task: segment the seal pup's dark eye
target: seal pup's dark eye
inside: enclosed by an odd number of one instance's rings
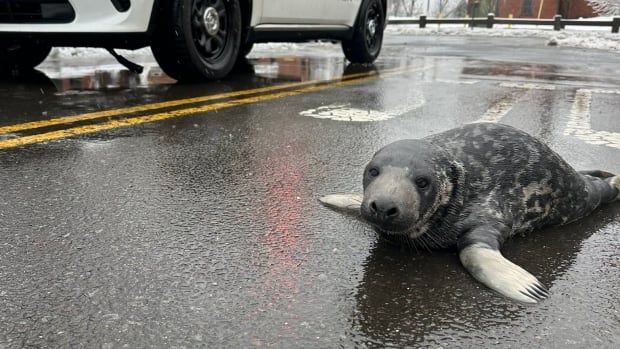
[[[377,177],[380,173],[378,169],[373,167],[374,168],[369,169],[369,175],[372,177]]]
[[[415,183],[418,187],[422,189],[426,188],[429,184],[429,180],[423,177],[419,177],[415,179]]]

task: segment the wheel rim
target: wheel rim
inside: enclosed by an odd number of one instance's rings
[[[373,4],[369,7],[366,18],[365,29],[365,38],[367,47],[370,51],[374,52],[380,47],[382,18],[380,4],[379,2],[373,2]]]
[[[194,0],[192,8],[192,34],[194,45],[202,57],[208,60],[213,60],[218,58],[225,49],[230,35],[229,24],[231,22],[229,4],[224,0]]]

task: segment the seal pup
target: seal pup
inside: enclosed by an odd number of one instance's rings
[[[549,292],[532,274],[502,256],[500,249],[505,240],[516,234],[527,233],[543,227],[566,224],[584,217],[602,204],[620,200],[620,177],[600,170],[578,172],[545,144],[526,133],[510,126],[491,123],[471,124],[417,140],[403,140],[392,143],[379,150],[365,168],[363,179],[363,194],[338,194],[325,196],[319,199],[327,207],[355,217],[372,225],[378,233],[390,239],[431,249],[457,247],[461,263],[473,277],[490,288],[514,300],[529,303],[535,303],[547,297]]]

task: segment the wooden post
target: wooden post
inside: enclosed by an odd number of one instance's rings
[[[562,26],[561,19],[562,21],[562,16],[560,15],[555,15],[554,18],[554,30],[557,31],[561,30]]]
[[[487,18],[486,27],[490,29],[491,28],[493,28],[494,22],[494,15],[493,13],[489,13],[487,16]]]
[[[541,0],[538,12],[538,14],[537,18],[540,19],[541,17],[542,12],[544,5],[544,1],[546,0]]]
[[[421,15],[419,19],[419,27],[421,28],[425,28],[427,23],[427,16],[425,15]]]
[[[620,17],[614,17],[612,23],[612,33],[619,33],[620,25]]]

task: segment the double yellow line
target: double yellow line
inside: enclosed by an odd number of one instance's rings
[[[7,139],[0,141],[0,150],[80,135],[89,134],[112,129],[164,120],[243,105],[267,101],[335,88],[357,84],[382,77],[409,72],[421,71],[428,68],[416,68],[412,69],[393,69],[380,72],[369,72],[347,75],[342,78],[323,81],[312,81],[284,84],[272,86],[170,101],[154,103],[56,118],[47,120],[36,121],[0,127],[0,135],[10,133],[21,132],[35,129],[87,121],[95,121],[99,119],[180,106],[234,98],[245,97],[206,105],[179,109],[98,123]]]

